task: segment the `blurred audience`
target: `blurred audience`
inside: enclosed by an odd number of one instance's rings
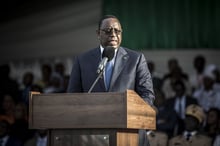
[[[194,71],[190,76],[190,83],[192,87],[192,92],[194,92],[194,90],[201,88],[203,84],[203,73],[205,68],[206,62],[206,60],[204,56],[202,55],[198,55],[193,59],[193,63]]]
[[[0,66],[0,97],[2,98],[5,94],[9,94],[13,97],[15,101],[18,101],[20,96],[19,93],[19,86],[18,82],[10,77],[10,74],[11,70],[9,65],[7,64],[5,64]]]
[[[164,93],[160,90],[155,90],[155,106],[157,107],[158,111],[156,118],[156,123],[157,131],[165,132],[167,134],[168,138],[172,137],[174,134],[174,129],[176,126],[176,122],[177,124],[178,119],[177,115],[174,109],[166,106],[166,99]]]
[[[14,112],[16,103],[14,99],[11,95],[7,94],[6,93],[3,97],[0,111],[0,119],[4,119],[8,121],[10,123],[8,124],[13,124],[15,119],[14,116]]]
[[[220,94],[219,90],[215,89],[214,87],[215,81],[215,77],[213,73],[213,68],[209,66],[208,65],[204,71],[203,76],[203,85],[193,93],[193,97],[197,99],[200,106],[207,112],[211,107],[215,107],[219,109],[220,109]]]
[[[22,82],[21,97],[22,102],[23,102],[28,105],[29,103],[29,93],[31,90],[32,84],[33,86],[34,77],[33,73],[29,72],[26,72],[23,76]]]
[[[163,82],[163,80],[162,80],[160,75],[155,70],[155,65],[153,61],[148,61],[148,67],[151,74],[153,85],[154,89],[161,90]]]
[[[186,146],[190,145],[195,146],[201,146],[199,145],[206,146],[212,146],[211,138],[205,135],[203,135],[200,133],[200,129],[205,118],[205,114],[203,110],[200,106],[192,104],[187,107],[186,110],[185,115],[186,113],[186,117],[184,121],[184,126],[185,128],[183,134],[179,135],[174,137],[169,140],[169,146],[178,146],[176,145],[182,146]]]
[[[51,78],[52,73],[52,69],[51,65],[47,64],[43,64],[41,67],[41,79],[35,83],[38,85],[43,89],[49,86]]]
[[[64,89],[63,88],[63,79],[60,74],[56,73],[52,73],[49,84],[48,85],[48,86],[43,89],[43,93],[62,93]]]
[[[48,142],[48,130],[43,129],[39,129],[39,131],[38,129],[34,137],[28,140],[24,145],[25,146],[47,146]]]
[[[186,94],[186,88],[184,82],[180,80],[176,80],[172,85],[173,89],[175,93],[175,95],[167,100],[167,107],[171,109],[175,110],[178,116],[178,121],[175,128],[174,135],[182,133],[184,129],[184,125],[185,113],[186,107],[190,105],[191,104],[198,104],[197,100],[191,97],[190,95]]]
[[[163,78],[163,80],[167,80],[165,79],[170,78],[174,75],[172,75],[174,71],[175,71],[177,67],[180,67],[178,60],[176,58],[172,58],[170,59],[169,59],[167,63],[169,64],[167,64],[168,66],[168,73],[165,74]],[[185,73],[181,72],[180,77],[186,80],[188,80],[188,75]]]
[[[55,70],[54,71],[59,74],[63,79],[65,75],[65,67],[63,63],[61,62],[57,62],[59,63],[55,63]]]
[[[14,137],[15,137],[21,141],[23,143],[32,137],[35,131],[33,130],[29,130],[28,127],[28,119],[27,108],[25,103],[20,102],[16,104],[14,113],[14,117],[15,121],[14,122],[11,126],[11,132],[10,134]]]
[[[220,110],[216,108],[210,108],[208,112],[207,111],[207,115],[206,124],[205,122],[204,130],[205,134],[212,138],[214,140],[216,136],[217,136],[219,132],[219,127],[220,129],[219,125],[220,115]]]
[[[21,141],[20,141],[14,137],[10,135],[10,123],[6,120],[0,119],[0,145],[3,146],[23,146]]]
[[[213,88],[218,91],[220,92],[220,72],[219,68],[215,65],[213,63],[212,67],[213,65],[212,73],[213,73],[215,77],[215,81],[214,86]]]
[[[147,131],[147,134],[146,134],[149,141],[150,146],[167,146],[168,141],[168,137],[166,133],[157,131],[152,131],[151,130]]]
[[[156,117],[156,125],[157,129],[153,131],[147,131],[146,134],[149,140],[150,146],[165,146],[182,145],[186,146],[190,144],[193,145],[200,145],[201,142],[205,146],[210,146],[211,142],[215,146],[220,146],[220,120],[219,116],[220,104],[220,69],[214,64],[206,65],[206,58],[202,55],[196,55],[192,63],[195,71],[191,74],[186,74],[176,58],[170,58],[167,63],[168,72],[163,75],[158,74],[155,65],[153,61],[148,61],[148,65],[152,78],[155,94],[155,105],[158,110]],[[34,72],[25,72],[21,79],[18,79],[23,82],[19,85],[18,82],[10,77],[10,65],[0,65],[0,122],[0,146],[2,139],[4,144],[12,142],[8,141],[15,141],[15,144],[8,145],[19,146],[23,145],[28,146],[46,146],[47,142],[47,138],[48,130],[34,130],[28,129],[28,117],[29,97],[30,91],[36,91],[42,93],[65,93],[69,82],[69,75],[65,73],[65,66],[61,61],[53,64],[42,64],[41,69],[41,79],[36,81],[35,80]],[[187,138],[189,133],[193,135],[189,138]],[[22,87],[19,91],[18,87]],[[7,129],[5,133],[3,130]]]
[[[175,95],[175,91],[173,89],[172,85],[175,81],[179,80],[183,81],[183,84],[184,82],[186,88],[185,91],[188,94],[192,93],[191,92],[191,88],[190,84],[188,80],[188,75],[184,73],[183,73],[182,69],[179,65],[177,60],[176,59],[172,59],[168,61],[168,63],[169,73],[165,74],[163,80],[163,84],[162,89],[165,94],[165,95],[167,99],[173,97]]]

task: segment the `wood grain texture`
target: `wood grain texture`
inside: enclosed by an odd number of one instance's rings
[[[139,140],[139,138],[138,133],[124,132],[117,132],[117,146],[138,146]]]
[[[127,128],[134,128],[139,127],[139,129],[149,129],[153,130],[156,129],[156,113],[154,109],[141,98],[137,95],[137,93],[131,90],[127,90],[127,97],[126,95],[127,103]]]
[[[155,121],[156,115],[153,109],[148,105],[133,91],[128,90],[128,91],[121,93],[112,92],[100,93],[68,93],[46,94],[31,94],[30,99],[30,119],[30,128],[38,129],[45,128],[49,129],[60,128],[117,128],[148,129],[155,129]]]

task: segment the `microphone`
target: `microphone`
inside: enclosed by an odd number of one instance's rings
[[[97,82],[101,77],[103,73],[107,62],[113,59],[115,52],[115,48],[110,46],[109,46],[105,48],[104,49],[102,57],[103,58],[99,64],[97,71],[98,75],[98,76],[94,82],[93,83],[88,92],[88,93],[92,93],[91,92]]]
[[[115,48],[110,46],[107,46],[106,49],[105,47],[102,55],[102,58],[101,63],[100,61],[97,71],[98,75],[99,73],[100,75],[101,71],[102,73],[106,65],[106,63],[113,59],[115,52]]]

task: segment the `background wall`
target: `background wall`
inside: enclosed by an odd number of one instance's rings
[[[33,71],[37,77],[40,77],[40,65],[43,63],[48,63],[52,64],[56,62],[63,62],[66,66],[66,74],[70,73],[72,65],[72,59],[78,54],[98,45],[98,41],[95,33],[98,21],[102,14],[103,5],[102,0],[84,0],[80,1],[74,0],[76,1],[68,1],[64,4],[60,5],[58,4],[53,7],[37,11],[11,19],[0,22],[0,64],[9,63],[12,69],[12,77],[13,77],[19,80],[25,71]],[[162,74],[167,72],[167,60],[171,58],[177,58],[184,71],[190,74],[193,70],[192,62],[194,57],[198,54],[203,54],[207,59],[207,64],[211,63],[220,66],[219,55],[220,57],[220,52],[218,48],[182,48],[174,49],[176,48],[156,49],[145,49],[135,48],[144,53],[147,59],[155,62],[156,66],[156,70]],[[124,35],[126,39],[126,32]],[[138,39],[138,36],[134,37]]]
[[[141,48],[151,50],[165,49],[174,50],[181,48],[188,49],[192,49],[192,48],[200,50],[200,48],[210,48],[214,49],[220,47],[220,43],[218,39],[218,36],[220,32],[220,27],[219,29],[220,21],[219,17],[220,13],[220,0],[103,0],[103,13],[106,14],[112,13],[118,17],[121,21],[125,35],[123,44],[129,46],[133,48]]]
[[[26,16],[19,17],[0,24],[0,41],[1,55],[0,62],[2,63],[10,61],[16,61],[20,60],[46,58],[65,56],[73,56],[84,50],[98,45],[96,34],[97,24],[101,14],[101,0],[91,0],[89,1],[75,2],[64,5],[47,10],[43,10]]]

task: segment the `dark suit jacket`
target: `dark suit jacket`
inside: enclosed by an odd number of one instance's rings
[[[9,137],[8,141],[6,142],[6,146],[23,146],[21,141],[18,140],[12,137]]]
[[[106,90],[103,77],[99,80],[91,92],[123,92],[129,89],[136,91],[142,98],[152,105],[154,98],[153,87],[150,73],[147,66],[147,63],[143,54],[126,48],[120,47],[117,52],[112,76],[109,91]],[[75,59],[71,74],[68,88],[67,92],[88,92],[93,83],[98,75],[96,72],[99,64],[101,60],[101,53],[100,48],[95,48],[79,56]]]
[[[185,129],[184,124],[184,120],[183,120],[180,118],[178,118],[178,123],[177,123],[178,125],[177,134],[181,134],[184,130]],[[175,110],[175,107],[176,97],[175,97],[168,99],[166,104],[167,108],[170,108]],[[196,99],[186,95],[186,98],[185,103],[186,101],[185,106],[185,108],[191,104],[198,104],[197,100]]]
[[[198,104],[197,100],[196,99],[191,97],[192,96],[186,96],[186,99],[185,108],[191,104]],[[176,97],[171,97],[173,98],[168,99],[166,103],[167,107],[170,108],[174,109],[175,111],[175,107]]]

